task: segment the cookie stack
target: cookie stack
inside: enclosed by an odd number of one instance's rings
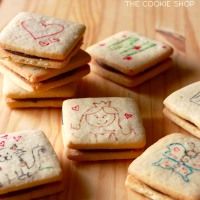
[[[102,98],[91,98],[71,99],[64,101],[62,110],[63,118],[63,141],[68,159],[76,161],[92,161],[109,160],[130,159],[135,158],[143,152],[146,141],[146,137],[139,110],[136,103],[132,98],[118,97],[106,97]]]
[[[172,66],[172,62],[169,57],[173,51],[171,47],[163,43],[156,41],[150,39],[129,31],[124,31],[116,34],[108,38],[93,45],[86,50],[92,55],[93,59],[91,63],[91,71],[92,71],[101,76],[118,84],[122,85],[126,87],[134,87],[146,81],[163,72]]]
[[[165,116],[175,123],[176,124],[198,138],[200,138],[200,117],[199,119],[200,111],[200,82],[198,81],[184,87],[174,92],[167,97],[164,101],[164,105],[165,107],[163,111],[164,111]]]
[[[21,12],[1,31],[0,36],[0,71],[4,76],[3,93],[9,106],[13,108],[26,107],[61,107],[64,99],[69,98],[75,95],[78,80],[89,73],[89,67],[87,63],[90,61],[90,56],[80,48],[83,41],[83,36],[85,29],[84,25],[40,15],[26,12]]]
[[[63,176],[62,169],[61,167],[55,151],[54,150],[49,141],[43,132],[38,130],[27,130],[11,133],[1,134],[0,137],[1,146],[0,147],[0,167],[1,171],[0,176],[0,200],[26,200],[35,199],[62,192],[64,188],[63,181],[62,182]]]
[[[134,192],[140,194],[142,200],[145,196],[147,199],[158,200],[198,200],[200,196],[200,192],[199,188],[200,182],[199,176],[200,178],[200,142],[197,138],[187,135],[179,133],[173,133],[159,140],[151,146],[140,156],[134,160],[131,164],[128,169],[128,175],[126,181],[126,186]]]

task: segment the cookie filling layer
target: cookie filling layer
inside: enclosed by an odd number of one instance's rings
[[[139,73],[132,76],[126,75],[128,74],[123,74],[123,73],[113,68],[112,67],[105,64],[97,60],[93,61],[96,62],[99,66],[100,67],[101,67],[105,69],[106,70],[110,71],[114,73],[116,73],[120,75],[131,77],[140,76],[147,72],[151,71],[153,69],[151,68],[159,67],[157,66],[161,65],[166,62],[170,60],[167,58],[167,59],[159,63],[158,64],[151,67],[147,69],[140,72]]]

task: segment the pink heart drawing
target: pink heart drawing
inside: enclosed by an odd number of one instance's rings
[[[21,136],[14,136],[13,139],[17,142],[23,137]]]
[[[132,118],[133,116],[133,114],[127,113],[126,113],[123,115],[127,118],[126,119]]]
[[[4,147],[5,145],[5,141],[1,141],[0,143],[0,147]]]
[[[77,106],[73,106],[72,109],[72,110],[77,111],[79,111],[79,105],[75,105]]]
[[[64,26],[60,24],[52,23],[48,23],[45,21],[41,21],[39,22],[34,19],[29,19],[24,21],[23,22],[22,20],[21,25],[25,31],[27,31],[32,37],[32,38],[36,40],[39,39],[55,35],[59,33],[63,32],[64,28]]]

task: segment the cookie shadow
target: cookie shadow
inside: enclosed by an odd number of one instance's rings
[[[174,62],[174,66],[162,73],[154,77],[135,87],[129,88],[119,85],[96,74],[92,72],[81,81],[80,84],[78,96],[81,97],[89,97],[87,96],[95,97],[118,96],[128,96],[133,97],[138,94],[145,95],[150,95],[153,97],[160,97],[165,90],[168,94],[169,93],[178,89],[182,86],[182,81],[183,77],[185,83],[191,82],[191,77],[194,77],[196,73],[195,67],[190,63],[176,64],[178,63]]]
[[[111,177],[115,177],[120,170],[124,172],[124,168],[127,169],[132,160],[107,161],[100,161],[80,162],[76,162],[67,160],[64,166],[65,180],[65,186],[66,190],[63,192],[65,193],[60,196],[59,200],[65,200],[69,199],[78,200],[82,199],[93,200],[97,198],[100,199],[105,199],[106,194],[113,199],[113,192],[111,188],[115,187],[115,182],[111,181]],[[106,182],[112,185],[110,185],[102,184]],[[121,181],[124,185],[125,178]],[[125,196],[126,194],[126,190],[124,190]]]
[[[166,119],[159,117],[153,117],[149,118],[145,118],[144,117],[143,122],[146,132],[146,142],[147,140],[146,148],[147,148],[153,144],[166,135],[169,134],[166,130],[165,128],[166,126],[165,121]]]
[[[77,95],[81,98],[82,97],[127,97],[127,96],[131,97],[136,96],[136,92],[117,84],[98,75],[92,72],[87,76],[80,82],[79,83],[79,90]]]
[[[148,81],[147,81],[135,88],[132,88],[132,90],[137,92],[139,94],[143,94],[150,95],[153,97],[160,97],[161,94],[162,96],[164,91],[165,92],[168,94],[178,89],[183,86],[182,80],[187,83],[192,81],[186,81],[189,80],[191,80],[191,76],[192,78],[195,74],[197,72],[193,69],[189,68],[173,67],[174,68],[169,69],[163,73],[158,75]],[[186,80],[185,76],[188,79]]]
[[[93,198],[91,198],[91,191],[88,185],[88,182],[87,177],[85,174],[85,168],[80,166],[77,166],[73,161],[69,161],[66,157],[65,160],[62,164],[64,176],[64,191],[60,194],[58,199],[61,200],[65,200],[72,199],[74,200],[87,199],[89,200]],[[86,170],[88,174],[88,170]]]

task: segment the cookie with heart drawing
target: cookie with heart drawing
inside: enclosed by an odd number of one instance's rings
[[[58,60],[64,60],[72,51],[76,46],[82,40],[83,34],[85,30],[85,26],[74,22],[66,21],[33,13],[25,12],[21,12],[6,26],[4,28],[0,34],[0,45],[3,49],[8,50],[14,54],[23,55],[27,55]]]
[[[132,98],[118,97],[106,97],[102,98],[92,98],[72,99],[66,100],[63,104],[63,137],[64,145],[66,149],[68,158],[76,161],[91,160],[99,160],[128,159],[137,157],[143,150],[145,143],[145,133],[137,105]]]

